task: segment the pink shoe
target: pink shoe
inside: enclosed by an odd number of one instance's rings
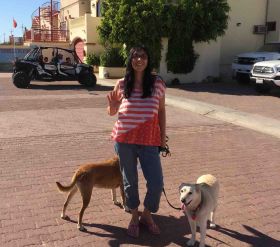
[[[148,229],[151,234],[156,235],[160,235],[160,230],[158,226],[157,227],[156,223],[152,222],[153,223],[149,223],[143,218],[141,218],[139,222],[143,225],[145,225]]]
[[[131,223],[130,223],[128,227],[127,234],[128,235],[131,237],[136,238],[140,237],[139,236],[139,224]]]

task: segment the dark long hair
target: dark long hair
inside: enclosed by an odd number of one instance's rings
[[[155,80],[155,76],[151,73],[152,71],[150,63],[150,58],[149,53],[146,47],[141,45],[140,46],[136,46],[131,48],[128,59],[126,70],[126,74],[124,80],[124,97],[128,99],[131,95],[134,85],[134,78],[135,80],[134,70],[132,66],[132,58],[134,53],[140,51],[144,51],[147,55],[148,56],[147,67],[145,68],[143,80],[143,91],[142,98],[144,98],[152,96],[154,89]]]

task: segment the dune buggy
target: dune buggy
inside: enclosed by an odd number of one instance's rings
[[[13,75],[12,77],[14,85],[19,88],[27,88],[33,80],[42,81],[78,81],[79,83],[88,87],[94,87],[96,84],[96,76],[94,75],[92,66],[83,63],[79,58],[74,50],[67,49],[55,47],[36,47],[31,50],[24,58],[16,61],[14,65]]]

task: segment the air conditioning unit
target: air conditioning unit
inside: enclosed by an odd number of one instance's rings
[[[254,25],[253,32],[255,34],[265,34],[266,32],[266,26],[264,25]]]

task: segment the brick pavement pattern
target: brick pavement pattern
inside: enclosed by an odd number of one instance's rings
[[[160,208],[154,219],[160,225],[162,232],[161,237],[154,237],[141,227],[140,239],[135,240],[126,236],[126,229],[130,215],[112,204],[110,190],[94,189],[91,202],[84,215],[84,221],[88,231],[84,234],[76,229],[77,218],[81,203],[80,196],[76,195],[68,208],[69,222],[59,218],[65,195],[58,193],[54,181],[69,183],[74,170],[81,164],[106,159],[114,154],[113,145],[109,137],[115,118],[106,115],[106,100],[105,96],[111,87],[97,86],[95,90],[87,90],[74,82],[51,85],[42,83],[38,83],[27,90],[14,88],[8,74],[0,74],[0,210],[0,246],[53,246],[57,247],[74,246],[186,246],[190,231],[187,221],[182,213],[169,207],[164,197],[162,197]],[[217,216],[218,229],[207,229],[206,246],[228,246],[241,247],[245,246],[280,247],[280,184],[278,180],[280,172],[280,140],[276,138],[175,108],[167,106],[167,129],[172,156],[162,159],[165,187],[168,198],[175,206],[179,206],[178,186],[183,182],[193,182],[202,174],[211,173],[219,178],[221,186]],[[172,94],[188,97],[192,92],[171,88]],[[140,195],[143,199],[145,191],[145,182],[140,171]],[[227,101],[234,105],[231,93],[225,93]],[[243,108],[253,109],[253,103],[245,102]],[[260,98],[269,102],[268,98]],[[270,117],[275,114],[271,110]],[[214,84],[218,87],[224,85]]]
[[[261,95],[255,92],[253,85],[249,84],[239,85],[235,82],[229,82],[227,83],[196,83],[184,84],[174,87],[169,88],[169,94],[186,97],[187,98],[218,105],[250,113],[258,114],[263,116],[280,120],[280,111],[276,110],[280,108],[280,100],[279,102],[280,92],[280,88],[274,88],[269,95]]]

